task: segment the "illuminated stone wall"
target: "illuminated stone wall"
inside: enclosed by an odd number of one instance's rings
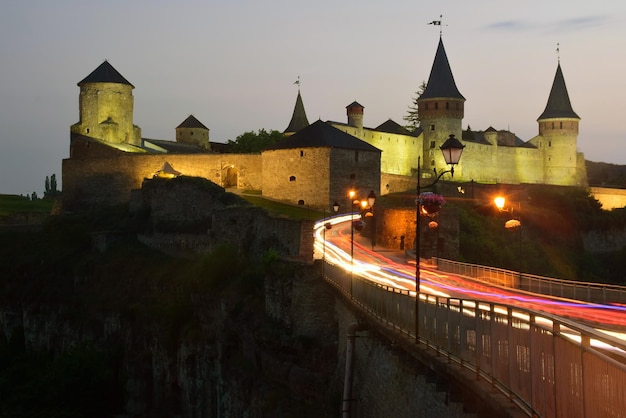
[[[372,189],[378,194],[380,187],[380,156],[378,152],[361,151],[333,148],[300,148],[263,151],[263,166],[262,183],[263,195],[280,200],[313,208],[330,211],[335,200],[340,204],[342,213],[348,205],[347,197],[348,190],[355,188],[358,197],[365,197]]]
[[[383,173],[408,176],[415,175],[417,164],[418,155],[420,155],[422,139],[418,137],[377,131],[368,128],[360,129],[355,127],[342,124],[331,124],[335,127],[366,142],[382,151],[381,158],[381,172]]]
[[[65,210],[93,207],[100,205],[126,204],[130,201],[131,191],[140,188],[144,178],[152,178],[157,171],[161,169],[166,162],[183,175],[205,178],[221,186],[226,182],[228,175],[236,177],[237,188],[248,190],[261,190],[262,167],[260,155],[244,154],[135,154],[121,152],[114,156],[106,156],[99,158],[71,158],[63,160],[63,206]],[[86,147],[84,142],[80,147]],[[97,145],[88,148],[97,148]]]

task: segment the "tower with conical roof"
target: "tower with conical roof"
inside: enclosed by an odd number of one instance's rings
[[[561,67],[559,61],[555,76],[545,109],[538,119],[539,136],[532,141],[543,152],[544,162],[544,183],[562,185],[574,185],[578,183],[577,178],[578,174],[577,165],[577,140],[580,117],[575,113],[571,105]]]
[[[108,61],[105,61],[86,77],[77,84],[80,88],[79,105],[79,122],[71,126],[71,133],[82,135],[98,139],[114,144],[127,144],[141,147],[141,129],[133,124],[133,116],[134,100],[132,92],[134,86],[123,77]]]
[[[176,142],[195,145],[205,150],[210,150],[209,133],[209,129],[196,118],[192,115],[189,115],[182,123],[176,127]]]
[[[298,89],[298,93],[292,117],[288,126],[283,133],[287,136],[291,135],[301,130],[309,125],[299,88]],[[299,80],[297,83],[299,84]]]
[[[445,168],[445,162],[439,148],[452,133],[458,138],[462,138],[462,120],[464,116],[464,105],[465,99],[458,89],[456,85],[443,43],[441,36],[437,49],[426,88],[417,101],[418,107],[418,112],[423,132],[423,159],[422,166],[425,172],[430,172],[434,168]]]

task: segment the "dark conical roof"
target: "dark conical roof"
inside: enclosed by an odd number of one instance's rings
[[[559,62],[546,107],[542,114],[541,114],[537,120],[552,118],[575,118],[580,119],[579,117],[572,108],[567,90],[562,71]]]
[[[364,151],[381,152],[379,149],[359,139],[336,128],[325,122],[319,120],[286,138],[274,146],[267,148],[267,150],[301,148],[309,148],[326,147],[347,149]]]
[[[442,97],[449,98],[465,99],[459,91],[455,83],[454,79],[443,44],[442,39],[440,38],[434,61],[426,88],[419,99],[438,98]]]
[[[291,120],[288,126],[283,133],[292,133],[297,132],[306,127],[310,125],[309,124],[306,114],[300,92],[299,90],[296,102]]]
[[[410,136],[414,134],[408,131],[407,129],[391,119],[388,119],[387,121],[381,124],[375,128],[375,131],[385,132],[388,133],[405,135]]]
[[[176,129],[181,128],[201,128],[209,130],[208,129],[208,128],[192,115],[191,115],[185,119]]]
[[[104,62],[93,71],[86,77],[78,83],[78,86],[81,86],[86,83],[103,82],[113,83],[124,84],[128,85],[134,88],[134,86],[123,77],[109,62],[105,60]]]

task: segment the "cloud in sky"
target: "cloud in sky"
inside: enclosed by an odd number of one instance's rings
[[[595,16],[584,16],[565,19],[560,20],[544,21],[527,19],[523,20],[504,20],[491,22],[483,27],[487,30],[520,32],[524,31],[545,30],[561,32],[576,31],[589,29],[605,25],[610,22],[610,16],[606,15],[597,15]]]

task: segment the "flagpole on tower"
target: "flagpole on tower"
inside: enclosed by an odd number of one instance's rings
[[[427,24],[431,25],[440,26],[440,38],[442,35],[442,15],[440,15],[440,20],[435,20]]]

